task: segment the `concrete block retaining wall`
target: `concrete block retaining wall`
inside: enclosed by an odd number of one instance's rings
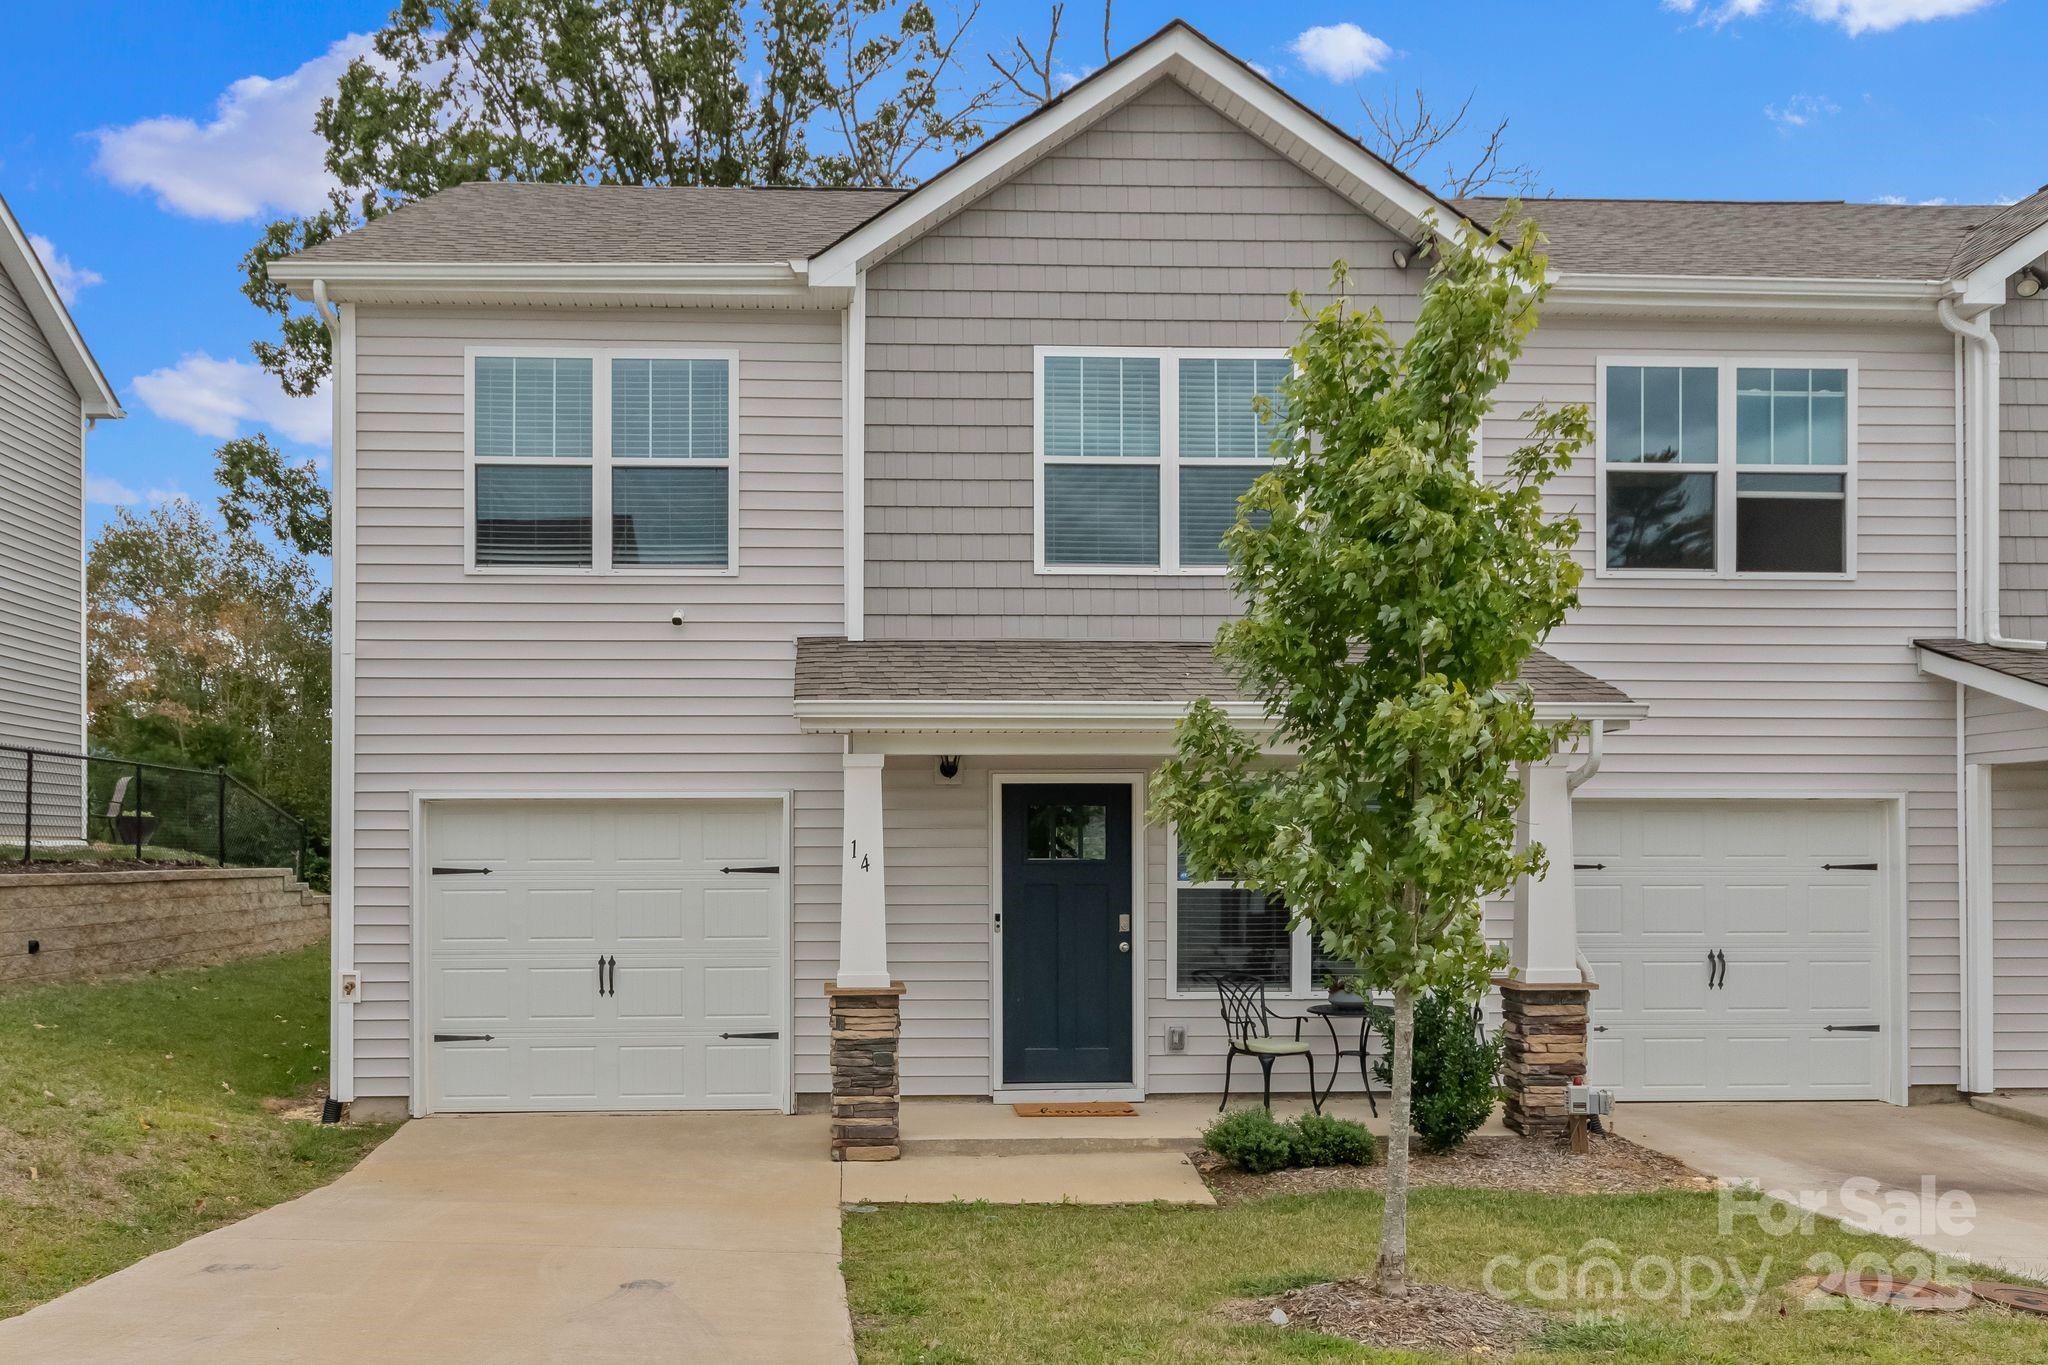
[[[75,981],[161,968],[208,964],[304,946],[323,938],[329,927],[328,897],[307,888],[285,869],[197,869],[0,873],[0,987],[29,982]]]

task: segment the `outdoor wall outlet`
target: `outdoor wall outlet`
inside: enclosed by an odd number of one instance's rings
[[[1186,1046],[1186,1028],[1182,1025],[1170,1025],[1166,1031],[1167,1047],[1169,1051],[1176,1052],[1184,1051]]]

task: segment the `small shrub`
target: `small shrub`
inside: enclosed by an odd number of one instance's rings
[[[1487,1120],[1500,1095],[1499,1073],[1504,1040],[1498,1035],[1482,1043],[1471,1024],[1471,1002],[1431,993],[1417,999],[1412,1070],[1412,1124],[1416,1139],[1427,1151],[1446,1152],[1455,1149]],[[1392,1012],[1381,1010],[1373,1025],[1391,1048]],[[1391,1054],[1375,1059],[1375,1076],[1384,1085],[1391,1085]]]
[[[1266,1108],[1256,1107],[1234,1111],[1213,1122],[1202,1135],[1205,1148],[1238,1169],[1254,1174],[1264,1174],[1286,1168],[1293,1160],[1294,1144],[1287,1129],[1275,1121]]]
[[[1374,1138],[1364,1125],[1350,1120],[1310,1113],[1301,1115],[1286,1126],[1291,1143],[1293,1165],[1309,1167],[1372,1164],[1376,1151]]]

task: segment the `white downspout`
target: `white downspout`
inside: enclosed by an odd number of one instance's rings
[[[1987,312],[1966,320],[1956,312],[1951,297],[1937,302],[1937,315],[1945,328],[1963,339],[1966,358],[1974,354],[1975,364],[1966,364],[1965,401],[1957,419],[1964,429],[1969,512],[1966,563],[1966,596],[1972,604],[1966,618],[1965,637],[1973,641],[2000,647],[2030,650],[2048,650],[2048,642],[2004,638],[2000,620],[2000,567],[1999,519],[2001,472],[1999,466],[1999,347]]]
[[[311,283],[311,296],[316,312],[332,335],[339,325],[337,316],[327,297],[327,291],[324,279],[316,278]]]

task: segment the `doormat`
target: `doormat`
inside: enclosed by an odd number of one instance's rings
[[[1139,1113],[1133,1104],[1126,1102],[1053,1102],[1049,1103],[1019,1103],[1011,1105],[1015,1114],[1027,1118],[1106,1117],[1135,1116]]]

